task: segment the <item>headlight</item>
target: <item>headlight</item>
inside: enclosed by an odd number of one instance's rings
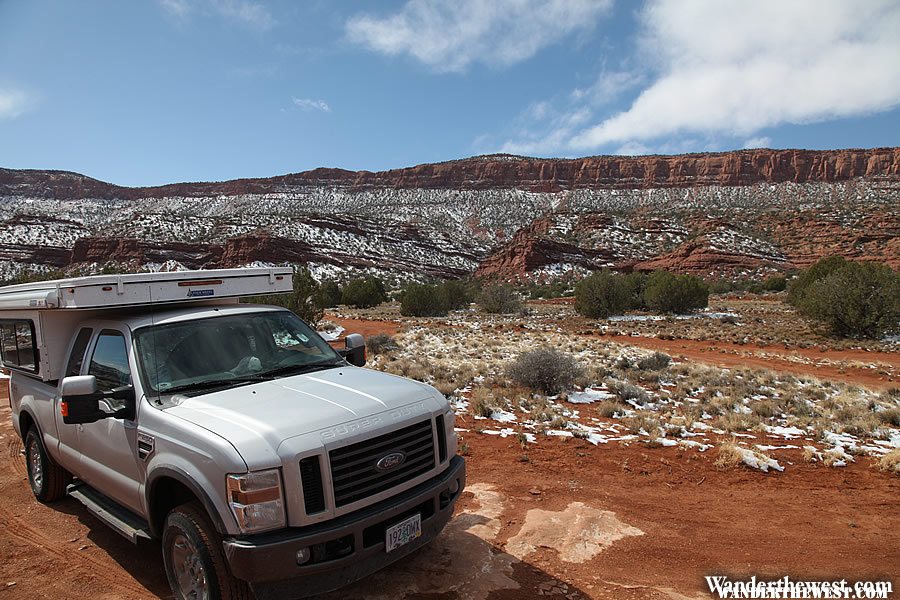
[[[456,455],[458,448],[458,438],[455,429],[456,414],[452,407],[445,413],[444,424],[445,422],[446,437],[449,457]]]
[[[227,490],[229,505],[243,533],[252,533],[284,527],[286,522],[280,472],[278,469],[227,476]]]

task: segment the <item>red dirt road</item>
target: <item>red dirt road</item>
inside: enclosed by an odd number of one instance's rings
[[[849,383],[879,389],[900,385],[897,373],[900,373],[900,354],[881,352],[803,349],[786,349],[775,346],[764,347],[716,341],[702,341],[681,339],[665,340],[657,338],[616,335],[597,335],[599,339],[661,351],[679,358],[725,367],[743,367],[764,369]]]

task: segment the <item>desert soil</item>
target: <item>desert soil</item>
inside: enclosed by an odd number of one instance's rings
[[[413,557],[330,597],[353,599],[506,599],[539,597],[618,599],[707,598],[704,575],[776,577],[817,580],[891,580],[900,586],[900,478],[875,471],[867,460],[837,470],[803,462],[798,450],[783,450],[778,457],[792,466],[788,472],[765,474],[744,469],[717,470],[712,454],[676,448],[590,444],[575,438],[550,439],[525,449],[514,439],[464,433],[470,481],[453,521],[438,540]],[[34,500],[27,483],[21,442],[12,428],[5,392],[0,392],[0,496],[0,598],[170,598],[157,543],[134,546],[112,532],[71,499],[45,507]],[[747,356],[702,346],[682,340],[628,339],[629,344],[661,344],[653,347],[714,364],[747,363]],[[397,323],[333,319],[353,333],[396,332]],[[853,370],[824,375],[813,364],[811,374],[827,378],[840,374],[860,383],[883,387],[884,381]],[[807,362],[763,358],[768,368],[806,373]]]

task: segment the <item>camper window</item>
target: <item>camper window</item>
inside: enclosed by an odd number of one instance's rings
[[[0,320],[0,346],[2,346],[2,359],[5,366],[33,373],[38,373],[38,354],[34,332],[33,322],[29,320]]]

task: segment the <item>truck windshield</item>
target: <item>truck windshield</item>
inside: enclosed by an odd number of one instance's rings
[[[335,350],[298,317],[286,310],[220,316],[146,327],[134,332],[138,361],[149,392],[159,395],[206,390],[242,383],[265,380],[284,375],[345,364]]]

